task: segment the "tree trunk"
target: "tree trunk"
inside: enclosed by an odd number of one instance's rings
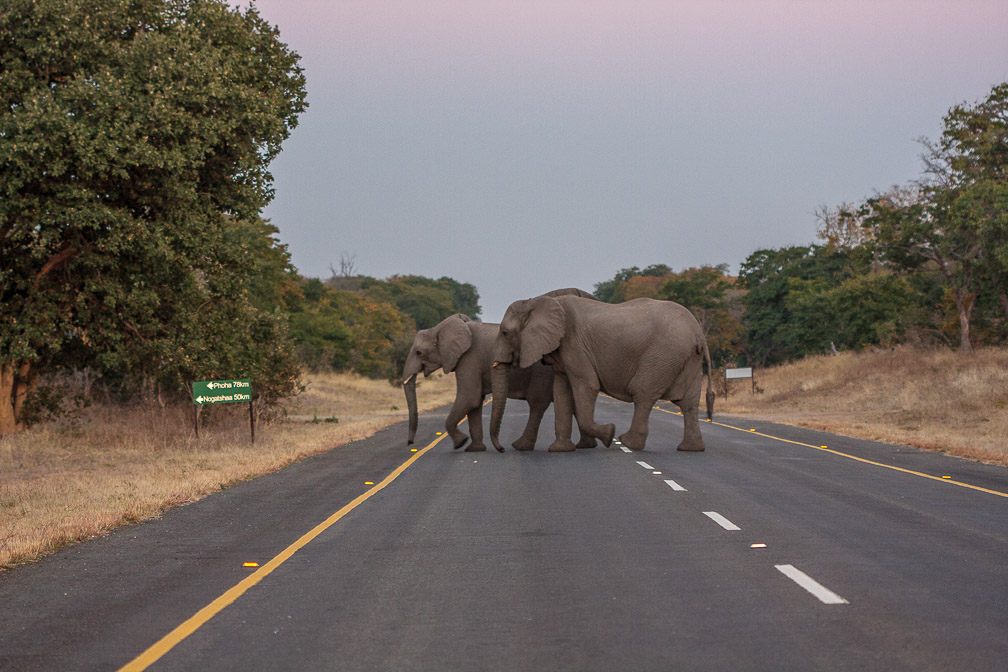
[[[16,429],[20,429],[22,424],[18,419],[20,417],[22,408],[29,391],[35,387],[34,382],[30,376],[31,370],[30,363],[26,361],[20,365],[14,384],[13,397],[13,409],[16,425]]]
[[[508,380],[510,365],[494,363],[491,373],[492,409],[490,425],[490,435],[493,444],[498,451],[503,452],[504,448],[500,442],[499,436],[507,399],[508,389]]]
[[[18,430],[14,408],[15,392],[15,365],[11,363],[1,363],[0,368],[0,436],[11,434]]]
[[[972,310],[974,301],[974,297],[968,294],[964,291],[957,290],[955,293],[960,329],[960,352],[972,352],[972,347],[970,341],[970,323]]]

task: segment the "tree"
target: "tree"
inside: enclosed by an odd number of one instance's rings
[[[688,308],[698,320],[705,336],[714,361],[723,361],[734,358],[740,351],[740,343],[742,332],[740,299],[743,293],[737,289],[733,278],[729,278],[727,264],[716,266],[706,266],[686,269],[679,273],[671,273],[664,278],[664,283],[655,298],[674,301]]]
[[[747,291],[744,301],[745,348],[750,361],[761,366],[796,358],[827,348],[831,335],[823,331],[822,316],[812,317],[795,313],[792,291],[819,291],[842,282],[851,275],[849,260],[850,253],[836,248],[813,245],[757,250],[740,266],[739,282]]]
[[[883,260],[903,270],[918,270],[930,264],[941,274],[955,302],[958,320],[960,350],[971,351],[970,326],[976,295],[976,285],[983,252],[983,241],[975,221],[970,215],[968,199],[964,200],[960,191],[952,187],[945,177],[941,182],[894,189],[868,200],[862,209],[864,225],[871,229],[876,249]]]
[[[640,280],[633,283],[636,287],[631,286],[637,294],[627,297],[626,292],[629,282],[635,278],[661,278],[669,275],[673,270],[665,264],[652,264],[642,270],[635,266],[628,268],[622,269],[615,275],[613,279],[595,284],[594,295],[603,301],[611,303],[619,303],[634,298],[639,298],[645,294],[640,293],[641,286],[654,286],[655,290],[660,283],[656,280]]]
[[[220,274],[233,249],[225,237],[235,222],[254,222],[273,195],[269,167],[305,107],[304,79],[297,57],[252,7],[240,12],[217,0],[7,0],[0,16],[0,172],[0,306],[0,435],[17,429],[19,408],[42,367],[57,365],[70,342],[103,345],[99,356],[114,361],[132,348],[161,354],[163,361],[198,362],[191,343],[162,337],[175,333],[163,320],[186,317],[184,332],[199,325],[189,300],[199,296],[221,308],[218,318],[238,319],[250,301],[214,302],[241,274]]]
[[[931,264],[940,273],[955,304],[959,330],[959,346],[964,352],[973,349],[971,327],[977,306],[985,307],[984,296],[996,296],[1003,322],[1008,322],[1008,215],[1008,83],[994,87],[986,99],[973,105],[956,105],[944,118],[944,131],[936,143],[923,138],[925,178],[911,187],[899,188],[868,200],[862,210],[863,224],[871,233],[881,257],[895,266],[912,269]]]
[[[434,326],[447,317],[456,313],[462,313],[475,320],[480,316],[479,296],[475,286],[468,283],[461,283],[449,277],[443,277],[436,280],[421,276],[409,275],[398,275],[382,281],[370,279],[359,286],[363,295],[375,301],[390,303],[412,318],[418,329],[426,329]]]
[[[848,203],[842,203],[834,209],[822,204],[813,214],[819,223],[816,236],[826,244],[844,249],[852,249],[863,245],[870,241],[870,230],[864,227],[862,219],[859,215],[859,209],[856,204]]]
[[[983,248],[979,271],[982,283],[989,284],[997,299],[1003,321],[1008,322],[1008,82],[994,87],[986,99],[973,106],[959,105],[953,108],[945,118],[945,128],[939,143],[939,154],[947,159],[948,166],[956,177],[955,185],[959,193],[960,204],[978,229]]]

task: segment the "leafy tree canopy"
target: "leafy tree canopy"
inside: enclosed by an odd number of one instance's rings
[[[0,18],[0,172],[0,305],[0,434],[16,428],[17,411],[41,366],[58,366],[71,341],[107,367],[129,364],[171,383],[192,376],[239,375],[272,344],[282,321],[253,306],[282,289],[287,254],[262,228],[258,214],[273,196],[269,166],[305,108],[305,81],[297,57],[253,8],[240,12],[217,0],[7,0]],[[245,321],[253,335],[214,360],[203,357],[201,345],[234,333],[233,325]],[[255,279],[250,257],[271,266],[274,276]]]
[[[355,291],[373,301],[391,304],[412,319],[418,329],[430,328],[452,314],[461,313],[478,320],[481,311],[478,292],[473,284],[459,282],[449,277],[442,277],[436,280],[422,276],[408,275],[396,275],[383,280],[363,276],[331,278],[328,283],[331,287]]]

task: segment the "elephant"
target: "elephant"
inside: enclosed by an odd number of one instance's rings
[[[440,369],[448,373],[455,371],[456,395],[444,426],[456,449],[463,447],[470,438],[457,427],[463,416],[467,416],[472,440],[465,451],[474,452],[487,450],[483,438],[482,408],[484,400],[490,389],[492,347],[498,331],[498,324],[476,322],[461,313],[449,317],[431,328],[419,331],[415,337],[403,371],[403,383],[409,414],[409,428],[408,445],[414,443],[418,422],[416,377],[422,371],[426,377]],[[507,380],[508,395],[516,399],[525,399],[529,405],[529,418],[523,433],[512,445],[518,451],[534,450],[541,420],[553,397],[553,370],[548,366],[536,362],[525,368],[512,367]],[[580,447],[594,447],[597,440],[582,432]],[[496,448],[503,451],[498,442]]]
[[[554,403],[556,438],[549,451],[568,451],[576,448],[571,441],[571,416],[575,415],[581,428],[610,446],[615,432],[614,424],[598,425],[594,418],[595,399],[599,391],[635,405],[630,430],[618,439],[631,450],[645,449],[650,412],[660,398],[678,404],[684,417],[684,437],[677,450],[701,452],[705,448],[700,431],[698,413],[704,358],[707,363],[707,416],[712,419],[714,399],[709,348],[698,322],[689,310],[675,302],[641,298],[616,305],[588,300],[579,296],[541,296],[512,303],[503,317],[493,351],[491,439],[497,447],[500,423],[506,403],[507,371],[515,365],[525,367],[541,360],[552,366],[554,373]]]

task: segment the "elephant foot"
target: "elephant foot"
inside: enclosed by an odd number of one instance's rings
[[[575,444],[569,439],[558,439],[548,447],[549,452],[570,452],[575,450],[576,448]]]
[[[701,452],[705,450],[705,446],[703,440],[695,441],[688,441],[684,439],[677,448],[678,451],[689,452]]]
[[[597,444],[596,439],[590,435],[584,434],[576,445],[576,449],[588,449],[595,448]]]
[[[607,448],[611,446],[615,431],[615,425],[611,423],[609,424],[600,426],[601,431],[597,436]]]
[[[513,448],[518,451],[529,451],[534,450],[536,442],[520,439],[512,443]]]
[[[481,442],[482,443],[472,443],[466,448],[464,452],[484,452],[488,449],[485,444]]]
[[[452,436],[455,451],[459,449],[466,445],[469,440],[468,436],[464,434],[460,434],[459,436]]]
[[[619,438],[621,444],[634,451],[640,451],[644,450],[646,443],[646,436],[642,436],[630,432],[622,434]]]

